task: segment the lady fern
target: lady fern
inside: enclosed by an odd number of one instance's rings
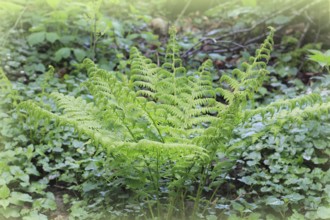
[[[282,124],[290,120],[301,121],[305,118],[322,114],[329,114],[330,102],[323,102],[319,94],[311,94],[293,99],[281,100],[262,107],[255,108],[248,102],[253,102],[253,97],[255,93],[262,85],[268,73],[266,67],[272,50],[274,29],[270,28],[270,33],[256,53],[248,62],[242,64],[242,69],[235,69],[231,75],[223,75],[220,79],[220,87],[215,87],[211,76],[212,62],[208,59],[195,71],[187,71],[182,62],[179,55],[179,47],[176,41],[176,32],[172,27],[165,57],[165,62],[162,66],[158,66],[139,52],[137,48],[132,48],[130,54],[130,71],[126,74],[115,72],[109,72],[99,68],[89,59],[84,60],[82,66],[87,70],[88,80],[81,85],[86,87],[92,96],[91,102],[82,98],[65,95],[55,92],[49,95],[57,107],[57,112],[51,111],[51,107],[43,103],[30,100],[20,103],[19,107],[38,122],[39,120],[54,121],[59,126],[72,126],[78,134],[87,135],[96,146],[100,146],[108,153],[108,157],[120,164],[140,164],[134,168],[136,174],[126,174],[128,187],[139,189],[143,186],[148,187],[155,197],[150,195],[149,199],[157,198],[158,216],[160,212],[160,191],[161,185],[161,175],[169,181],[167,187],[173,191],[173,203],[177,201],[180,190],[184,190],[184,182],[189,178],[200,183],[195,200],[194,214],[198,208],[203,188],[208,182],[214,182],[209,186],[216,187],[211,200],[221,185],[217,181],[223,169],[222,164],[217,157],[218,153],[227,155],[238,146],[247,146],[263,135],[264,131],[255,134],[238,143],[233,142],[233,134],[235,129],[248,125],[252,117],[259,117],[265,125],[264,130],[272,130],[275,134],[281,130]],[[147,176],[138,181],[134,175],[143,174],[147,170]],[[225,104],[216,100],[220,96],[225,100]],[[172,213],[175,206],[171,205],[168,213]],[[125,171],[121,171],[119,175],[126,175]]]
[[[172,27],[165,59],[165,63],[160,67],[142,55],[136,48],[132,48],[130,56],[131,70],[127,75],[115,72],[108,72],[98,68],[91,60],[87,59],[82,63],[87,71],[89,78],[83,85],[87,87],[93,97],[93,101],[89,103],[81,98],[77,98],[56,93],[52,93],[50,97],[54,100],[60,111],[56,114],[48,110],[39,103],[31,101],[21,103],[20,107],[38,119],[54,120],[60,125],[66,125],[73,126],[78,133],[88,135],[95,144],[103,147],[112,155],[124,155],[130,158],[140,154],[144,154],[152,157],[160,153],[166,158],[177,160],[185,156],[196,156],[206,159],[211,152],[225,151],[229,144],[234,128],[246,122],[256,114],[264,115],[272,114],[272,120],[289,120],[322,111],[324,114],[329,108],[329,103],[324,103],[316,93],[300,98],[276,102],[264,107],[249,110],[246,106],[249,100],[253,100],[254,93],[259,89],[268,73],[266,67],[272,49],[274,29],[270,28],[270,33],[256,53],[248,62],[242,64],[242,70],[236,69],[229,75],[223,75],[220,80],[223,86],[217,88],[213,86],[211,74],[212,68],[212,62],[207,59],[196,72],[188,74],[181,61],[175,35],[175,31]],[[217,101],[217,96],[221,96],[228,102],[224,104]],[[284,109],[288,110],[281,114],[274,114]],[[270,117],[264,117],[265,121]]]

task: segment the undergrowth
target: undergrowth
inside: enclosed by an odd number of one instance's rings
[[[287,128],[287,124],[294,123],[299,127],[305,120],[313,118],[318,121],[328,114],[330,102],[323,100],[319,94],[313,93],[292,99],[280,100],[263,107],[255,107],[254,95],[262,85],[268,74],[266,69],[273,46],[274,29],[270,28],[270,33],[253,57],[243,64],[241,69],[236,69],[230,74],[221,75],[220,86],[213,85],[212,70],[212,63],[209,59],[196,70],[188,71],[183,65],[179,55],[179,47],[176,41],[176,31],[172,27],[163,65],[158,66],[144,56],[135,48],[131,49],[129,62],[131,70],[125,74],[118,72],[111,72],[101,69],[91,60],[85,59],[81,66],[86,69],[89,78],[81,85],[88,89],[90,96],[75,97],[55,91],[48,95],[42,90],[43,97],[36,101],[31,100],[20,102],[18,107],[20,115],[28,120],[36,134],[41,127],[51,125],[63,130],[72,127],[82,140],[89,141],[82,144],[85,150],[93,149],[77,167],[71,167],[76,173],[79,166],[90,159],[97,161],[91,171],[96,173],[81,177],[70,176],[77,179],[77,186],[70,189],[80,191],[90,202],[95,192],[106,196],[94,203],[94,207],[87,207],[97,212],[105,208],[104,217],[100,212],[98,217],[103,218],[110,213],[111,217],[121,216],[116,211],[127,207],[126,200],[136,205],[125,216],[132,216],[136,218],[167,219],[180,218],[184,219],[201,218],[213,219],[228,214],[226,208],[219,208],[227,205],[228,201],[237,216],[246,217],[248,213],[265,205],[274,208],[274,213],[284,217],[297,212],[280,209],[282,198],[287,208],[292,203],[295,208],[303,198],[296,195],[293,200],[281,197],[284,192],[276,188],[276,194],[254,207],[252,194],[258,197],[274,189],[267,185],[273,176],[261,175],[263,166],[270,166],[271,161],[260,163],[261,155],[269,155],[280,146],[285,148],[281,141],[281,132]],[[239,197],[224,200],[226,187],[230,187],[238,178],[243,185],[240,190],[231,194]],[[252,147],[269,139],[273,145],[268,144],[259,153]],[[14,90],[7,86],[9,81],[1,74],[1,88],[8,88],[9,94],[14,94]],[[324,174],[318,190],[325,190],[329,182],[328,174]],[[267,159],[277,163],[282,160],[274,154]],[[238,134],[258,124],[263,124],[251,132]],[[9,194],[3,200],[9,197],[10,190],[5,181],[1,187]],[[77,206],[86,207],[87,201],[73,203],[73,208]],[[281,176],[272,180],[275,184],[283,181]],[[303,195],[308,188],[300,190]],[[321,200],[317,205],[328,202]],[[220,96],[225,102],[218,102]],[[305,207],[298,212],[306,212]],[[119,206],[109,205],[118,202]],[[238,169],[240,162],[244,167]],[[251,219],[261,217],[257,214]],[[96,184],[99,180],[103,184]],[[253,172],[254,167],[257,174]],[[290,188],[290,184],[285,185]]]

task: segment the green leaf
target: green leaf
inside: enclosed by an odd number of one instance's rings
[[[304,196],[297,193],[292,193],[294,194],[290,194],[282,197],[284,199],[288,199],[289,201],[296,202],[301,200],[305,198]]]
[[[10,202],[9,204],[9,200],[0,200],[0,206],[1,206],[5,209],[9,206]]]
[[[318,208],[317,213],[317,217],[321,219],[329,219],[330,215],[330,207],[326,207],[322,206]]]
[[[43,73],[43,71],[44,73],[46,69],[45,66],[41,63],[37,63],[39,64],[34,64],[34,66],[33,66],[35,71],[38,71]]]
[[[285,203],[281,200],[275,197],[269,196],[266,200],[266,204],[268,205],[279,206],[284,204]]]
[[[30,144],[27,148],[26,153],[27,154],[25,154],[28,159],[28,160],[32,160],[31,159],[33,156],[34,148],[32,144]]]
[[[55,53],[55,58],[54,58],[57,62],[64,58],[68,58],[70,56],[71,50],[70,48],[65,47],[60,49]]]
[[[324,53],[320,52],[322,51],[314,50],[309,50],[309,51],[314,54],[313,55],[309,55],[309,59],[316,62],[322,67],[326,66],[330,66],[330,50],[329,50]]]
[[[57,207],[57,205],[54,199],[48,198],[40,198],[35,200],[34,199],[33,206],[35,208],[41,208],[55,211]]]
[[[47,32],[46,35],[47,42],[48,40],[50,43],[54,43],[56,40],[60,40],[58,39],[60,38],[58,34],[54,32]]]
[[[81,62],[86,56],[86,52],[84,50],[80,49],[74,49],[73,51],[75,58],[76,56],[77,61]]]
[[[313,143],[315,147],[315,148],[320,149],[326,149],[326,148],[328,145],[327,141],[320,139],[315,139],[314,141],[313,139]]]
[[[47,216],[39,213],[37,211],[33,211],[27,216],[25,216],[21,219],[24,220],[48,220]]]
[[[27,39],[28,43],[32,46],[37,45],[35,44],[39,44],[43,42],[44,42],[45,38],[45,34],[47,33],[43,32],[36,32],[38,33],[33,33],[28,36]]]
[[[25,182],[29,182],[29,175],[25,174],[23,170],[21,170],[21,168],[17,166],[11,166],[10,169],[11,174],[15,176],[14,177],[19,179]]]
[[[293,210],[293,214],[287,219],[290,220],[305,220],[305,219],[304,215],[300,214],[295,210]]]
[[[4,199],[8,198],[10,194],[10,189],[6,186],[8,185],[2,185],[4,186],[0,187],[0,199]]]
[[[244,206],[237,202],[233,202],[235,201],[231,202],[233,209],[238,211],[241,212],[244,210]]]
[[[33,200],[31,196],[30,195],[18,192],[12,192],[11,195],[10,199],[10,203],[17,205],[19,205],[23,202],[33,202]]]
[[[324,164],[330,159],[326,158],[322,158],[314,157],[313,159],[312,157],[312,162],[315,164]]]
[[[249,176],[244,176],[240,179],[238,180],[248,185],[252,185],[252,184],[256,183],[256,181],[253,177]]]
[[[8,207],[5,209],[0,209],[0,216],[4,216],[6,218],[16,218],[20,217],[19,210],[20,209]]]

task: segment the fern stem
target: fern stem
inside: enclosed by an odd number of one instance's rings
[[[160,179],[159,164],[159,150],[157,147],[157,153],[156,168],[156,178],[157,176],[156,181],[157,179],[156,183],[157,189],[156,191],[157,195],[157,205],[158,217],[162,216],[161,215],[161,212],[160,207],[161,209],[160,197],[159,193],[160,187],[159,183]]]
[[[148,115],[149,119],[151,120],[153,125],[157,131],[158,134],[161,142],[164,143],[165,143],[165,140],[163,138],[160,130],[156,123],[156,122],[150,114],[149,111],[147,111],[143,105],[139,102],[140,107],[142,108],[144,112]]]
[[[147,167],[148,172],[152,181],[153,186],[155,191],[157,192],[158,190],[156,183],[156,181],[155,181],[151,171],[150,164],[146,161],[148,161],[146,157],[145,156],[144,154],[143,157],[145,160]],[[155,219],[153,211],[149,202],[148,201],[148,205],[151,215],[152,215],[152,219]]]
[[[124,121],[118,114],[115,110],[115,112],[116,116],[121,120],[124,126],[127,130],[131,136],[133,138],[134,142],[138,142],[138,141],[135,136],[131,129],[130,129]]]

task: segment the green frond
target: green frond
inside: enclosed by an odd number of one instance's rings
[[[231,77],[227,75],[223,75],[220,80],[220,82],[224,82],[228,84],[234,91],[238,91],[240,86],[240,83],[238,81]]]
[[[13,85],[7,77],[4,71],[0,67],[0,103],[1,105],[1,101],[7,99],[7,98],[11,100],[11,105],[15,107],[20,99],[19,94],[18,96],[18,91],[13,88]]]
[[[117,154],[124,155],[128,157],[138,157],[143,154],[146,158],[151,157],[163,157],[167,159],[168,155],[174,155],[178,158],[184,159],[189,155],[194,155],[199,158],[204,159],[208,158],[208,155],[204,149],[192,144],[172,143],[162,143],[146,140],[142,140],[137,143],[133,143],[129,142],[115,143],[116,147],[110,146],[109,145],[108,152],[115,155]]]
[[[280,111],[283,110],[288,110],[292,111],[296,108],[303,108],[308,106],[309,105],[313,105],[317,103],[321,103],[322,99],[320,95],[315,93],[311,93],[311,94],[291,99],[281,100],[272,103],[264,107],[260,107],[257,109],[251,110],[247,110],[244,112],[245,116],[244,116],[246,120],[254,116],[259,114],[264,117],[267,113],[270,113],[270,116],[274,115],[275,113]]]
[[[11,91],[12,89],[12,85],[5,74],[1,68],[0,69],[0,91],[2,95],[7,93]]]
[[[180,48],[176,40],[176,34],[177,32],[175,27],[173,26],[172,26],[169,31],[170,37],[168,41],[166,51],[165,58],[165,62],[162,66],[162,67],[171,71],[173,71],[174,76],[179,72],[181,72],[186,73],[185,68],[182,67],[182,60],[181,60],[179,52],[180,52]]]
[[[181,122],[185,121],[185,116],[184,112],[183,112],[176,106],[171,105],[167,104],[161,104],[162,108],[163,108],[167,111],[171,113],[173,117],[176,117],[177,119],[183,121]]]
[[[217,88],[216,90],[229,104],[233,103],[234,98],[234,94],[230,91],[222,88]]]
[[[330,102],[326,102],[328,103],[317,103],[311,106],[307,106],[305,109],[296,108],[291,111],[282,111],[278,113],[279,114],[273,116],[273,120],[280,125],[284,124],[287,121],[289,121],[301,123],[306,119],[311,119],[313,118],[321,120],[321,116],[328,116],[330,111]]]
[[[103,139],[101,140],[98,138],[103,136],[109,138],[114,135],[109,135],[110,131],[102,130],[100,126],[95,123],[94,122],[91,116],[87,114],[85,115],[83,111],[79,113],[75,114],[74,118],[69,117],[66,115],[58,115],[51,112],[47,110],[42,107],[37,103],[33,101],[26,101],[19,104],[18,108],[25,111],[34,118],[37,124],[39,123],[38,121],[43,119],[49,121],[54,120],[60,126],[70,126],[74,128],[78,134],[85,134],[89,136],[92,140],[94,142],[98,144],[103,144]]]

